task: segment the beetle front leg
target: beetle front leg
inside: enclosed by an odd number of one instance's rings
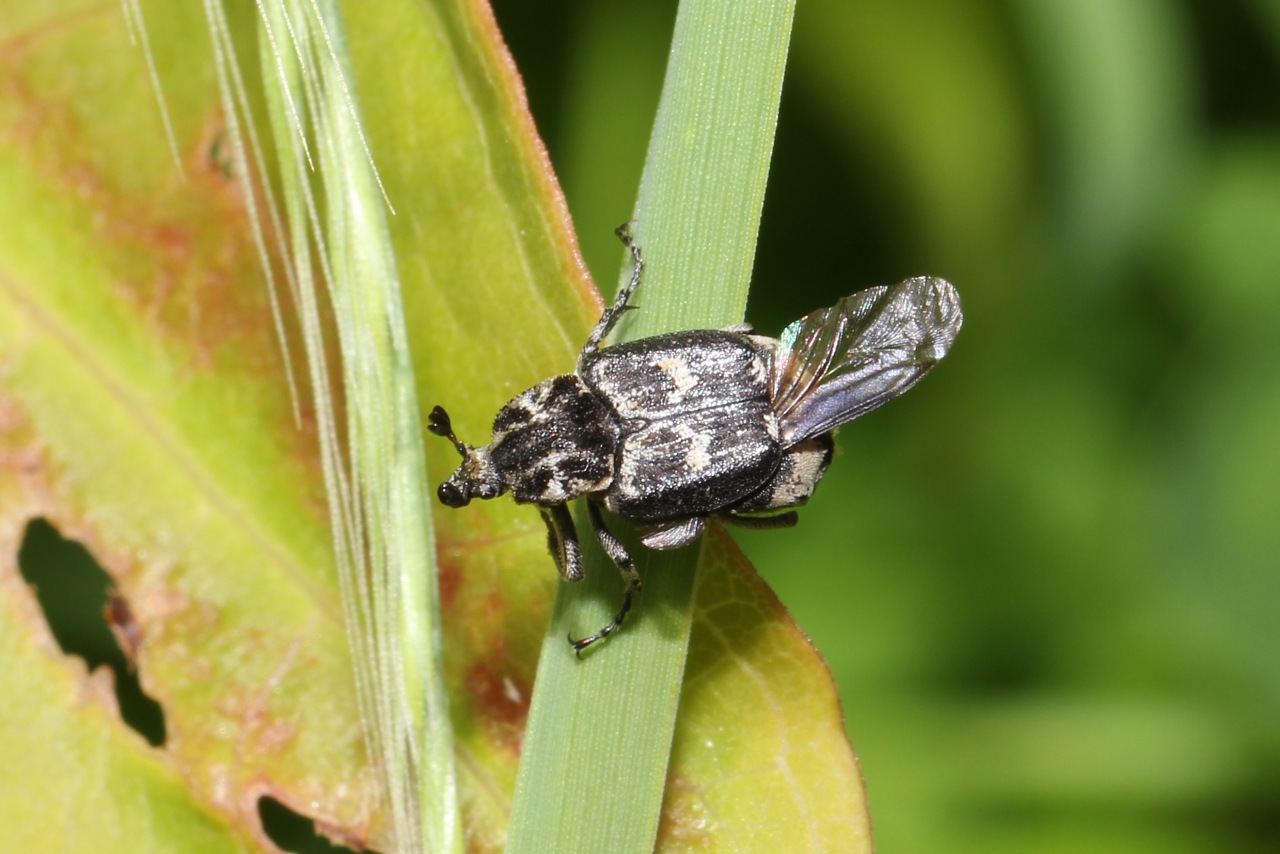
[[[584,576],[581,551],[572,517],[564,504],[549,506],[543,506],[539,508],[548,531],[548,548],[563,579],[568,582],[579,582]]]
[[[598,632],[585,638],[575,641],[570,635],[569,640],[579,658],[582,651],[592,644],[607,637],[619,628],[631,608],[634,596],[640,592],[642,586],[641,579],[632,559],[623,544],[605,527],[599,507],[596,503],[588,500],[588,512],[593,528],[604,551],[619,569],[627,586],[620,609],[612,621]]]
[[[587,340],[580,354],[579,363],[595,352],[624,312],[629,308],[628,301],[640,282],[644,266],[642,255],[630,232],[630,221],[617,228],[616,233],[631,254],[633,261],[633,272],[630,281],[619,292],[612,306],[606,308]]]

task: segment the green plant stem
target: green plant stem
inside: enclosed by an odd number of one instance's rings
[[[514,852],[652,851],[657,832],[690,628],[697,575],[697,546],[663,554],[644,550],[623,534],[644,578],[645,588],[623,630],[578,661],[566,643],[566,635],[583,636],[607,622],[619,603],[622,587],[617,571],[591,541],[590,528],[579,514],[588,578],[560,590],[541,657],[514,801],[508,850]],[[646,257],[646,273],[635,304],[643,308],[624,319],[619,337],[634,338],[677,329],[717,327],[740,321],[744,312],[794,8],[790,0],[686,0],[680,4],[669,65],[639,194],[633,232]]]

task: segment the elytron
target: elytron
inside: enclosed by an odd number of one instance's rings
[[[645,262],[625,226],[617,231],[633,257],[633,275],[594,327],[580,353],[575,373],[552,377],[519,394],[496,414],[490,444],[476,448],[457,439],[445,410],[437,405],[430,414],[429,431],[451,440],[463,463],[438,489],[439,500],[452,508],[510,493],[516,502],[538,505],[547,527],[550,551],[563,579],[572,582],[584,576],[578,536],[566,502],[584,496],[594,533],[627,582],[623,602],[615,617],[595,634],[570,642],[577,653],[612,634],[623,622],[642,583],[627,549],[606,527],[601,508],[634,523],[646,548],[673,549],[694,542],[710,517],[753,528],[789,527],[798,519],[794,509],[808,501],[832,460],[834,429],[904,393],[945,356],[963,322],[957,291],[943,279],[922,277],[860,291],[789,325],[778,339],[755,335],[750,325],[678,332],[602,347],[641,280]]]

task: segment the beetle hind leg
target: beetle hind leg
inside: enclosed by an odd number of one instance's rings
[[[584,649],[597,642],[606,638],[620,627],[632,606],[634,596],[640,592],[642,585],[640,577],[633,560],[622,543],[605,526],[598,506],[593,502],[588,501],[588,512],[593,528],[604,550],[608,556],[619,569],[626,584],[622,605],[613,620],[596,633],[578,640],[569,637],[569,641],[579,658]]]
[[[641,537],[641,541],[646,547],[657,550],[669,550],[689,545],[701,535],[705,528],[706,520],[702,517],[690,517],[686,518],[637,526]]]
[[[768,530],[793,527],[798,523],[798,515],[795,510],[772,515],[760,516],[741,515],[730,513],[720,516],[724,521],[749,530]]]

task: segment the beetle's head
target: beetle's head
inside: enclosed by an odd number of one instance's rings
[[[476,448],[460,442],[453,431],[449,417],[442,407],[435,406],[429,416],[428,430],[451,441],[463,460],[458,468],[437,490],[438,499],[447,506],[456,508],[467,505],[472,498],[489,499],[501,495],[505,490],[500,476],[491,463],[488,446]]]

